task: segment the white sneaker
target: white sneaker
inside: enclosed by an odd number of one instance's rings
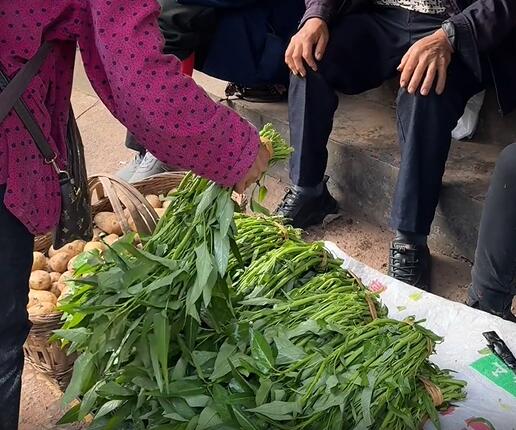
[[[171,171],[173,169],[168,166],[160,161],[149,152],[147,152],[128,181],[132,183],[138,182],[156,174],[167,172]]]
[[[123,167],[114,174],[119,178],[127,182],[129,182],[132,177],[135,173],[143,160],[146,153],[137,153],[137,155]]]

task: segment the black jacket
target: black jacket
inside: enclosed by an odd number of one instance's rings
[[[516,108],[516,0],[442,0],[446,7],[456,28],[456,41],[457,53],[479,79],[487,79],[482,76],[483,64],[487,64],[491,71],[498,98],[501,113],[506,114]],[[306,12],[303,21],[313,17],[319,17],[326,20],[330,20],[347,0],[305,0],[306,6]]]

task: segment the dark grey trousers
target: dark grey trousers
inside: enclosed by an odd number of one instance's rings
[[[333,116],[338,104],[337,91],[347,94],[356,94],[378,87],[385,81],[398,75],[397,68],[403,56],[412,44],[439,29],[445,16],[428,15],[397,8],[377,8],[365,12],[344,16],[337,20],[331,30],[331,38],[318,72],[309,72],[305,79],[293,76],[291,80],[289,99],[289,111],[291,142],[295,150],[291,160],[290,176],[293,183],[300,186],[314,186],[322,181],[326,168],[328,155],[326,145],[333,126]],[[451,141],[451,132],[464,112],[468,100],[483,87],[461,61],[455,56],[448,70],[448,79],[445,93],[439,96],[433,90],[429,96],[411,95],[402,89],[399,93],[397,103],[397,120],[401,158],[401,165],[393,203],[391,226],[395,229],[428,235],[440,194],[445,165]]]
[[[510,311],[512,300],[516,292],[516,144],[512,144],[503,150],[497,162],[485,203],[480,226],[479,236],[472,275],[473,282],[469,292],[471,304],[478,303],[480,309],[500,316],[504,315]]]

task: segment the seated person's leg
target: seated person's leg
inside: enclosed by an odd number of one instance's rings
[[[235,97],[254,102],[272,102],[286,100],[289,76],[288,68],[284,60],[285,50],[291,38],[297,31],[301,19],[305,11],[305,0],[261,0],[245,7],[226,9],[220,14],[216,32],[210,42],[209,50],[200,70],[209,75],[229,82],[226,91],[226,97]]]
[[[374,9],[369,12],[343,16],[330,30],[329,44],[316,72],[306,65],[307,74],[305,78],[292,75],[289,93],[290,142],[294,149],[290,166],[290,177],[294,187],[287,194],[276,212],[291,219],[294,226],[305,227],[322,222],[325,216],[336,211],[336,203],[327,190],[324,177],[327,164],[327,142],[333,126],[333,116],[338,104],[338,98],[335,91],[340,91],[346,94],[357,94],[381,85],[384,81],[396,75],[396,68],[408,46],[408,34],[399,28],[406,17],[406,12],[400,9]]]
[[[516,266],[516,144],[512,144],[502,151],[492,177],[483,212],[480,227],[474,266],[472,272],[472,285],[469,291],[469,305],[516,322],[516,318],[511,311],[512,300],[516,292],[515,286]]]
[[[398,132],[401,149],[401,163],[393,205],[391,225],[397,232],[397,236],[391,247],[389,266],[389,274],[398,279],[427,290],[430,285],[430,255],[426,242],[438,203],[442,180],[451,140],[451,133],[464,111],[467,101],[483,87],[476,80],[472,72],[457,58],[453,58],[448,70],[446,85],[442,94],[438,95],[435,90],[435,83],[428,95],[422,96],[419,90],[412,96],[404,89],[400,90],[397,107]],[[415,28],[413,32],[425,35],[440,28],[440,18],[435,17],[432,31],[432,17],[421,15],[421,29]]]

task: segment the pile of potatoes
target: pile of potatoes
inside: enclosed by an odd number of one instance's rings
[[[99,212],[94,218],[94,236],[90,242],[86,242],[78,240],[72,242],[59,249],[50,248],[47,256],[40,252],[34,252],[33,264],[29,282],[29,302],[27,308],[30,317],[52,314],[56,312],[56,308],[60,302],[69,292],[69,286],[66,281],[73,277],[75,260],[81,253],[96,250],[101,253],[107,249],[107,245],[111,245],[119,239],[122,234],[122,230],[117,217],[113,212]],[[159,216],[162,216],[169,201],[162,202],[157,195],[147,195],[146,198],[155,209]],[[126,210],[129,227],[136,232],[134,222]]]
[[[60,249],[56,250],[51,247],[48,253],[48,258],[42,252],[34,252],[32,271],[29,280],[29,300],[27,308],[30,317],[45,315],[54,313],[59,302],[63,298],[69,293],[69,287],[66,281],[73,277],[73,264],[78,255],[84,251],[86,246],[86,242],[77,240],[66,245]]]

